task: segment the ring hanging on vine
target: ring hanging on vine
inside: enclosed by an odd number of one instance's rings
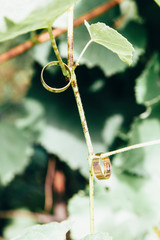
[[[100,156],[104,153],[98,153],[94,155],[93,160],[93,168],[96,178],[100,180],[109,179],[111,174],[111,165],[110,160],[108,156],[104,157],[102,157]]]
[[[41,80],[42,84],[44,87],[46,89],[51,92],[58,93],[65,92],[63,91],[67,90],[71,83],[71,71],[68,66],[64,63],[63,63],[65,67],[69,73],[70,77],[69,78],[68,84],[61,88],[54,88],[49,86],[45,81],[43,75],[44,75],[44,71],[46,68],[54,65],[55,66],[60,65],[59,62],[60,61],[53,61],[48,63],[43,67],[43,68],[41,72]]]

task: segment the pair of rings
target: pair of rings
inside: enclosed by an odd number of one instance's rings
[[[63,91],[67,90],[71,83],[71,71],[69,67],[64,63],[64,65],[70,76],[69,79],[66,80],[69,80],[67,84],[68,85],[63,86],[65,87],[59,88],[55,88],[51,87],[45,82],[44,77],[44,73],[45,69],[51,66],[56,66],[58,65],[59,67],[60,63],[59,65],[59,61],[53,61],[51,62],[50,62],[44,66],[41,72],[41,80],[42,84],[46,90],[47,90],[51,92],[58,93],[65,92]]]
[[[108,156],[104,157],[101,155],[104,153],[98,153],[94,155],[93,160],[93,167],[94,173],[97,179],[102,180],[109,179],[111,174],[111,165],[110,160]]]
[[[104,153],[98,153],[94,155],[93,160],[93,168],[96,178],[100,180],[108,179],[110,177],[111,173],[111,165],[110,160],[108,156],[104,157],[101,155]],[[65,67],[69,73],[69,75],[70,75],[68,84],[61,88],[55,88],[51,87],[45,82],[44,77],[44,71],[47,67],[59,65],[59,61],[53,61],[51,62],[50,62],[44,66],[41,72],[41,81],[44,88],[51,92],[58,93],[60,93],[66,90],[67,90],[71,83],[72,78],[71,77],[72,74],[70,69],[69,68],[65,63],[64,65]]]

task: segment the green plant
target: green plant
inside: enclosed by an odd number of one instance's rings
[[[69,11],[68,44],[68,64],[70,71],[67,70],[61,58],[53,36],[51,29],[52,23],[55,19],[57,17],[67,10],[70,6],[77,1],[54,2],[52,3],[46,3],[46,7],[43,7],[43,13],[47,12],[47,17],[40,12],[40,9],[33,12],[22,21],[18,24],[14,24],[14,23],[7,19],[5,20],[8,25],[8,32],[1,35],[1,42],[6,40],[17,36],[26,32],[43,28],[48,28],[49,33],[53,48],[57,57],[64,76],[71,82],[72,88],[76,99],[79,112],[84,133],[86,141],[88,147],[89,157],[88,156],[90,178],[89,176],[90,205],[91,227],[91,234],[95,233],[94,232],[94,215],[93,198],[94,194],[93,177],[93,160],[95,156],[85,117],[81,100],[78,89],[75,71],[77,67],[82,56],[91,42],[95,42],[99,44],[104,46],[118,55],[121,60],[131,65],[132,59],[133,46],[121,35],[116,31],[102,23],[98,23],[89,25],[87,22],[85,24],[89,32],[91,38],[84,48],[84,50],[80,53],[74,66],[73,59],[73,7],[71,7]],[[152,104],[157,104],[159,100],[159,92],[156,93],[156,90],[151,97],[149,92],[143,94],[139,94],[139,84],[137,84],[137,88],[136,92],[137,96],[137,102],[146,104],[147,107],[150,108]],[[100,155],[102,158],[121,152],[153,144],[160,143],[159,136],[157,134],[157,140],[145,143],[141,143],[128,148],[124,148],[120,150],[104,153]],[[139,77],[147,81],[147,77],[149,78],[151,73],[155,73],[155,81],[157,76],[154,67],[158,61],[158,56],[154,55],[152,60],[153,64],[151,63],[145,72]],[[142,132],[137,133],[137,129],[145,127],[138,122],[139,120],[135,124],[139,127],[133,126],[130,139],[131,144],[135,144],[137,140],[137,135]],[[124,171],[132,172],[133,168],[137,174],[141,174],[135,165],[131,170],[130,165],[132,162],[131,160],[127,167],[127,163],[123,168],[123,156],[120,158],[121,162],[116,161],[116,158],[114,161],[117,165],[121,166]],[[97,237],[100,239],[111,239],[107,234],[104,235],[99,233],[99,235],[94,235],[88,236],[83,239],[97,239]],[[28,127],[33,121],[31,118],[29,124],[22,121],[18,121],[17,124],[22,129],[26,126]],[[98,193],[105,198],[105,194],[101,188]],[[66,228],[61,239],[64,239],[65,234],[69,228]],[[35,112],[34,114],[30,113],[30,118],[34,115],[36,120]],[[159,127],[157,124],[157,132],[159,131]],[[48,234],[50,234],[50,230],[47,230]],[[33,235],[29,235],[30,240]],[[50,9],[55,9],[55,12],[54,12]],[[59,15],[56,15],[58,11]],[[136,82],[139,82],[138,78]],[[44,230],[42,230],[43,235]],[[143,81],[140,83],[143,84]],[[156,108],[156,105],[153,106]],[[9,126],[6,128],[9,129]],[[48,236],[48,238],[52,236]]]

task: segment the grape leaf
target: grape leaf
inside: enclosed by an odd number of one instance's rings
[[[0,143],[0,160],[1,164],[0,173],[0,182],[1,184],[5,184],[12,180],[15,174],[22,172],[27,165],[29,161],[30,157],[32,153],[32,150],[30,146],[28,138],[24,135],[23,131],[19,129],[15,126],[11,124],[5,122],[1,122],[0,125],[0,136],[1,134]]]
[[[146,66],[145,70],[143,72],[138,78],[136,81],[135,91],[137,103],[148,105],[149,105],[160,99],[160,81],[159,83],[160,69],[159,58],[158,54],[154,54],[149,62]]]
[[[51,239],[58,240],[65,240],[66,238],[65,236],[68,231],[69,231],[71,224],[70,222],[66,221],[59,223],[55,222],[43,225],[36,225],[29,228],[24,231],[24,233],[16,237],[12,238],[12,240],[30,240],[32,239],[37,240],[41,239],[42,240],[53,240]]]
[[[154,0],[155,1],[160,7],[160,0]]]
[[[131,176],[127,174],[122,174],[119,170],[112,167],[112,175],[109,181],[99,182],[97,179],[95,186],[95,193],[94,195],[95,199],[94,203],[95,209],[95,232],[108,232],[115,239],[131,240],[142,239],[144,235],[148,233],[149,229],[150,229],[158,223],[160,219],[158,211],[160,204],[159,200],[160,194],[160,177],[146,178],[140,178],[136,176]],[[71,227],[71,235],[74,240],[85,237],[85,235],[89,234],[89,226],[90,220],[88,208],[89,208],[89,199],[87,193],[81,191],[75,195],[69,202],[68,211],[71,219],[75,220],[75,224]]]
[[[92,42],[95,42],[107,48],[118,55],[121,60],[130,65],[131,65],[132,61],[133,52],[134,50],[133,46],[129,43],[127,39],[125,38],[115,30],[112,28],[111,28],[103,23],[98,23],[90,25],[85,21],[85,24],[89,32],[91,39]]]
[[[114,74],[115,73],[123,71],[127,68],[127,65],[118,58],[117,55],[106,49],[100,45],[96,44],[97,43],[92,43],[88,48],[87,50],[80,60],[80,65],[85,64],[88,68],[92,68],[97,66],[101,68],[103,71],[105,75],[110,76]],[[73,53],[74,51],[74,59],[77,60],[82,50],[86,44],[89,40],[89,37],[85,27],[84,26],[80,26],[74,30],[75,41],[74,46]],[[64,41],[61,40],[59,47],[62,56],[65,57],[67,56],[67,44],[66,44],[64,36],[60,36]]]
[[[128,65],[121,61],[117,55],[111,51],[95,43],[92,43],[88,48],[87,50],[80,60],[80,64],[85,64],[87,67],[92,68],[97,66],[101,68],[106,76],[110,76],[114,74],[119,72],[123,72],[127,67],[127,66]],[[120,30],[120,33],[128,39],[133,45],[135,49],[135,51],[133,54],[133,65],[135,65],[139,59],[140,56],[144,53],[146,45],[146,32],[143,25],[135,22],[129,22],[124,28]],[[74,59],[77,60],[82,50],[88,41],[89,41],[89,37],[87,32],[84,26],[80,26],[74,30],[74,40],[75,38],[74,45]],[[67,50],[66,37],[62,36],[60,37],[61,41],[59,46],[61,54],[63,57],[67,57]],[[108,19],[107,22],[108,24]]]
[[[39,29],[42,29],[47,28],[52,25],[56,18],[57,18],[65,12],[71,5],[75,4],[77,0],[45,0],[47,1],[39,0],[34,1],[28,0],[23,1],[17,0],[10,1],[4,0],[2,0],[1,3],[2,6],[0,14],[1,18],[0,19],[1,21],[5,22],[8,28],[4,27],[5,25],[3,22],[3,32],[0,33],[0,42],[5,41],[9,39],[14,38],[22,34]],[[12,24],[8,24],[9,21],[13,23]]]
[[[82,239],[80,240],[112,240],[112,236],[111,238],[107,233],[95,233],[97,234],[92,234],[88,235]]]
[[[119,154],[114,157],[114,161],[113,162],[114,164],[122,169],[145,177],[154,175],[156,176],[160,175],[160,169],[158,168],[159,164],[160,147],[159,143],[158,145],[154,145],[145,147],[146,148],[141,148]],[[160,103],[156,103],[151,110],[151,114],[148,118],[144,119],[137,119],[133,124],[131,130],[129,134],[130,139],[128,145],[131,145],[139,143],[160,139],[160,115],[159,111]]]
[[[32,55],[35,59],[35,60],[39,62],[42,66],[53,60],[53,49],[52,52],[52,56],[50,53],[51,47],[49,43],[42,43],[44,44],[36,45],[32,51]],[[82,0],[84,1],[80,1],[75,5],[74,12],[74,18],[77,18],[82,15],[93,9],[101,4],[105,3],[110,0],[93,0],[95,1],[89,0]],[[83,26],[84,27],[79,27],[75,29],[74,30],[74,49],[78,47],[79,45],[79,51],[77,56],[79,55],[89,38],[88,34],[85,27]],[[118,6],[114,6],[116,7],[110,9],[110,10],[96,18],[100,21],[106,21],[108,25],[109,24],[112,24],[113,20],[113,19],[117,18],[119,12],[118,10]],[[67,28],[67,13],[65,13],[57,19],[56,20],[53,25],[54,27],[61,28]],[[65,57],[67,56],[67,52],[66,35],[63,35],[59,37],[61,39],[60,44],[62,48],[61,49],[61,54]],[[116,59],[126,67],[126,64],[123,64],[116,56]],[[77,37],[76,38],[77,33],[77,29],[79,33]],[[91,20],[91,22],[95,22],[95,18],[94,20]],[[98,46],[96,43],[96,47]],[[92,48],[92,46],[89,47]],[[103,48],[102,51],[104,50]]]
[[[117,55],[106,49],[100,45],[93,43],[89,46],[89,47],[86,52],[82,57],[80,61],[80,64],[84,64],[88,67],[91,68],[97,66],[99,66],[104,72],[108,77],[114,73],[122,71],[127,68],[127,65],[120,60],[117,56]],[[82,50],[86,44],[89,40],[89,36],[84,25],[74,29],[74,57],[75,61],[77,60]],[[78,2],[78,3],[75,7],[75,17],[78,17],[100,5],[101,4],[108,2],[109,1],[101,0],[85,0]],[[92,20],[91,19],[91,23],[96,23],[94,22],[100,21],[108,24],[109,25],[113,24],[113,22],[119,15],[119,11],[118,6],[115,6],[115,7],[111,9],[103,14]],[[61,36],[60,39],[61,39],[60,44],[60,48],[61,54],[63,57],[67,57],[67,51],[66,36]]]

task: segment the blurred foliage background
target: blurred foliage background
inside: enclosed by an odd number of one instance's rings
[[[18,234],[25,228],[36,223],[46,223],[52,221],[62,221],[68,217],[75,220],[70,233],[71,239],[79,239],[89,233],[88,186],[88,175],[87,150],[73,93],[71,88],[61,94],[53,94],[46,91],[42,86],[40,80],[40,73],[44,65],[55,58],[50,42],[36,45],[30,50],[0,65],[0,236],[6,239]],[[115,28],[129,40],[135,48],[133,65],[129,67],[120,61],[117,55],[93,43],[84,55],[76,72],[81,96],[95,152],[105,152],[129,145],[152,140],[160,139],[160,8],[154,1],[124,0],[124,1],[90,22],[103,22],[110,26]],[[95,180],[95,221],[96,231],[106,231],[115,239],[132,240],[160,240],[160,169],[159,164],[160,146],[156,145],[117,155],[111,158],[112,162],[112,178],[105,182],[99,182]],[[74,30],[74,60],[76,60],[89,38],[88,32],[84,26],[80,26]],[[102,0],[80,0],[75,7],[75,18],[91,10],[106,1]],[[31,37],[29,33],[11,40],[0,43],[0,53],[4,52]],[[67,63],[67,37],[65,33],[56,39],[63,59]],[[60,69],[57,68],[46,72],[47,82],[51,85],[54,79],[62,79]],[[66,23],[65,15],[55,22],[54,27],[64,27]],[[38,35],[42,31],[37,31]]]

